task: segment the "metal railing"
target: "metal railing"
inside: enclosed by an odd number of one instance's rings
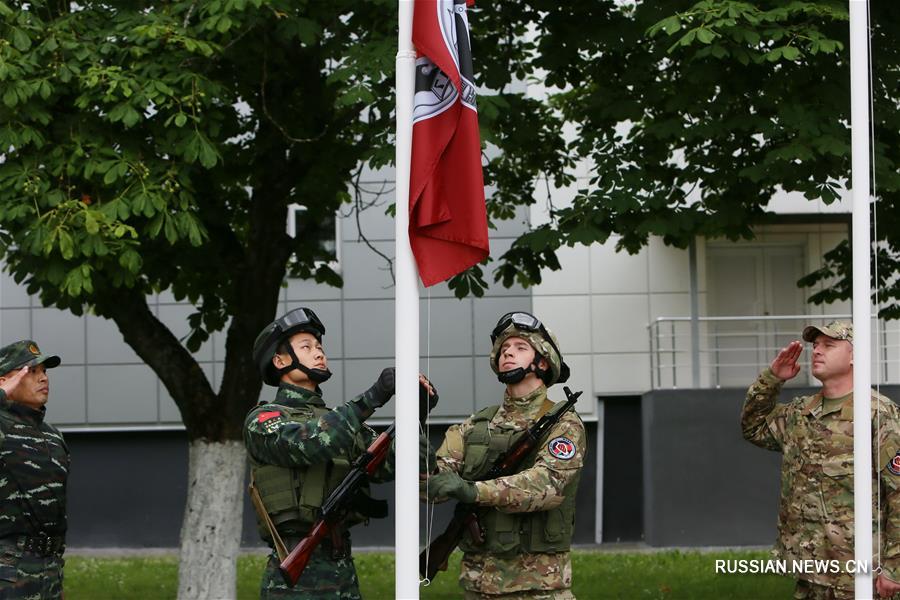
[[[833,315],[734,316],[718,317],[659,317],[648,326],[650,349],[651,387],[655,389],[687,387],[696,388],[744,387],[752,383],[757,373],[768,366],[779,350],[792,340],[799,339],[801,330],[807,325],[820,325],[836,319],[851,320],[851,315]],[[900,384],[900,322],[873,319],[872,330],[873,384]],[[796,385],[814,385],[815,381],[810,375],[808,350],[801,357],[802,370],[799,376],[789,383]]]

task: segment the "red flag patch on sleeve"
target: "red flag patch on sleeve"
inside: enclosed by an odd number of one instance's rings
[[[574,443],[566,437],[557,437],[549,442],[548,449],[551,455],[556,458],[562,460],[569,460],[575,456],[577,449]]]
[[[282,416],[279,411],[266,411],[268,412],[263,412],[259,414],[257,418],[259,423],[263,423],[271,419]]]

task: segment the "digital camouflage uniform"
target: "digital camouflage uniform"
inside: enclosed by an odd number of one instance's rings
[[[550,431],[531,460],[517,474],[475,483],[477,505],[505,513],[533,513],[555,509],[566,499],[562,492],[572,483],[576,485],[583,463],[585,448],[585,430],[580,418],[572,411],[568,411]],[[532,553],[496,554],[465,551],[462,559],[460,581],[467,598],[511,599],[516,598],[541,599],[558,599],[573,598],[570,591],[572,578],[570,554],[567,550],[554,553]],[[506,430],[523,431],[535,423],[548,408],[546,386],[542,386],[523,398],[514,398],[506,394],[503,403],[487,425],[490,432],[498,432]],[[443,443],[436,454],[438,469],[463,473],[466,463],[467,436],[473,431],[476,414],[449,428]],[[551,443],[559,444],[560,439],[572,444],[572,455],[563,459],[550,452]],[[574,523],[563,523],[562,527],[570,534]],[[569,492],[574,499],[575,490],[570,487]]]
[[[244,439],[252,466],[274,465],[291,469],[299,469],[337,461],[351,461],[365,450],[378,435],[360,419],[351,402],[327,411],[320,394],[282,382],[272,403],[261,403],[248,414],[244,427]],[[314,551],[308,564],[293,589],[287,586],[278,570],[279,558],[273,549],[262,579],[260,597],[264,599],[315,599],[360,599],[357,575],[350,551],[350,532],[346,530],[335,545],[328,539]],[[278,529],[289,551],[308,533],[313,522],[295,522],[280,524]],[[373,481],[393,480],[393,445],[387,459],[374,474]],[[261,525],[260,531],[269,545],[274,546],[270,537]],[[314,409],[323,414],[318,418],[311,417]],[[363,519],[355,518],[347,527]]]
[[[767,367],[749,389],[742,411],[742,427],[744,438],[761,447],[782,453],[781,498],[778,525],[779,536],[773,551],[776,558],[789,561],[810,559],[839,560],[842,569],[847,560],[854,560],[853,435],[853,412],[852,393],[840,398],[826,399],[821,393],[797,398],[785,404],[775,402],[783,384]],[[873,515],[878,515],[879,485],[881,506],[881,565],[886,575],[895,581],[900,579],[900,412],[894,402],[872,391],[873,487]],[[853,573],[801,573],[795,598],[852,598],[854,587]],[[873,564],[878,564],[878,529],[873,526]]]
[[[62,593],[64,539],[66,531],[66,485],[69,468],[69,452],[60,432],[44,421],[45,409],[36,410],[10,401],[0,388],[0,599],[46,600],[60,598]],[[0,374],[18,367],[45,361],[54,367],[59,361],[58,357],[42,356],[33,341],[27,340],[0,349]]]

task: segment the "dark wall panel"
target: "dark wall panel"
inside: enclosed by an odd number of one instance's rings
[[[780,481],[780,454],[756,447],[742,438],[740,427],[740,413],[746,389],[711,390],[660,390],[645,394],[642,399],[644,487],[644,519],[645,539],[651,546],[762,545],[775,541]],[[781,400],[816,392],[809,388],[791,388],[782,392]],[[883,386],[882,393],[895,399],[900,397],[897,386]]]
[[[641,396],[609,397],[603,399],[603,420],[604,426],[603,447],[603,542],[634,542],[643,540],[643,479],[641,423]]]
[[[72,453],[72,468],[69,481],[68,504],[69,526],[68,543],[69,547],[177,547],[187,488],[187,438],[183,432],[138,432],[134,433],[67,433],[66,439]],[[596,468],[594,445],[596,425],[587,423],[589,446],[577,501],[578,518],[577,543],[593,543],[595,474]],[[391,517],[353,528],[354,545],[358,546],[391,547],[394,543],[394,485],[390,484],[373,485],[373,496],[389,500]],[[251,547],[261,545],[249,497],[245,497],[242,544]],[[434,519],[434,535],[442,531],[450,517],[450,504],[436,508]],[[431,431],[436,447],[442,438],[445,427],[434,426]],[[421,525],[424,530],[426,513],[423,505]]]

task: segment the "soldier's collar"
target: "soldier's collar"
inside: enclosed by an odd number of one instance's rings
[[[283,382],[279,384],[275,402],[281,404],[288,406],[303,406],[307,405],[322,406],[326,406],[322,398],[321,391],[318,387],[315,392],[304,388]]]
[[[43,421],[46,413],[46,407],[43,406],[38,409],[34,409],[24,405],[10,401],[4,396],[4,400],[7,404],[5,406],[9,412],[40,425]]]
[[[508,410],[515,410],[529,417],[534,413],[536,414],[542,407],[547,397],[547,387],[541,384],[539,387],[525,396],[521,397],[514,397],[509,395],[508,391],[504,393],[504,399],[503,406]]]
[[[853,396],[852,392],[838,398],[825,398],[820,391],[814,395],[806,404],[803,410],[804,414],[810,414],[817,418],[840,411],[842,420],[852,420],[853,400]]]

